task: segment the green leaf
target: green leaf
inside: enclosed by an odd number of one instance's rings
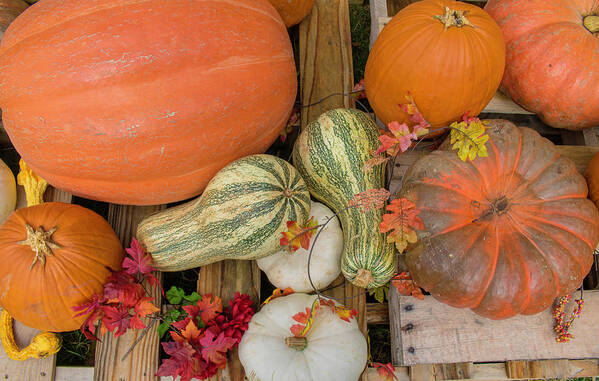
[[[170,324],[166,322],[162,322],[157,328],[157,332],[159,333],[159,337],[161,338],[169,331],[170,325]]]
[[[198,328],[205,328],[206,326],[206,325],[199,315],[197,317],[198,324]]]
[[[374,295],[375,299],[380,303],[384,303],[387,298],[388,300],[389,284],[388,282],[387,284],[386,284],[374,289],[369,289],[368,291],[371,296]]]
[[[182,303],[183,299],[185,296],[183,289],[173,286],[166,292],[166,297],[170,304],[178,305]]]
[[[184,295],[183,299],[184,297],[183,305],[192,305],[197,303],[201,298],[201,297],[198,293],[194,291],[189,295]]]
[[[165,316],[165,320],[170,323],[176,321],[181,317],[182,313],[182,311],[178,309],[174,309],[176,310],[171,310],[166,313]]]

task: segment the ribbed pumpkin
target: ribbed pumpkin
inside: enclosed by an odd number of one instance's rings
[[[490,16],[476,6],[451,0],[426,0],[413,3],[396,14],[378,37],[368,58],[365,73],[365,85],[368,99],[378,117],[386,124],[392,121],[407,122],[409,117],[398,105],[406,102],[406,95],[411,94],[419,109],[434,128],[443,127],[461,118],[463,114],[478,115],[493,97],[500,83],[505,64],[505,48],[500,29]],[[446,15],[450,17],[446,20],[440,20]]]
[[[559,155],[554,145],[531,129],[519,128],[507,121],[491,121],[487,146],[489,157],[462,162],[448,144],[418,161],[406,175],[401,194],[416,203],[425,226],[415,247],[408,251],[406,261],[414,280],[438,300],[456,307],[466,307],[483,316],[494,319],[503,319],[519,314],[534,314],[549,308],[556,297],[571,293],[579,287],[593,262],[593,251],[599,241],[599,211],[587,197],[587,185],[572,161]]]
[[[122,204],[159,204],[186,199],[199,194],[216,172],[235,159],[251,154],[264,152],[277,137],[288,119],[296,94],[296,73],[291,44],[285,27],[273,7],[265,0],[193,1],[63,0],[44,0],[24,12],[8,29],[0,45],[0,102],[5,127],[16,148],[31,168],[52,185],[83,197]]]
[[[537,113],[544,122],[554,127],[576,130],[599,125],[599,69],[597,62],[599,55],[599,4],[598,0],[489,0],[485,8],[501,27],[506,43],[506,67],[501,86],[502,90],[516,102],[529,111]]]
[[[308,15],[314,6],[315,0],[269,0],[272,5],[276,8],[288,28],[298,24]]]
[[[28,8],[28,4],[21,0],[0,0],[0,39],[8,27],[15,18],[20,14]]]
[[[73,307],[85,303],[96,293],[101,293],[111,270],[119,270],[125,253],[118,238],[108,223],[99,215],[81,206],[61,203],[46,203],[39,205],[17,209],[0,228],[0,305],[22,324],[41,330],[58,332],[79,329],[86,316],[74,317]]]
[[[308,190],[300,175],[288,162],[271,155],[253,155],[235,161],[224,168],[213,178],[202,195],[197,199],[148,217],[138,225],[137,237],[151,255],[156,268],[162,271],[179,271],[201,266],[226,259],[257,259],[274,253],[280,249],[281,233],[286,230],[287,221],[296,221],[302,226],[310,213],[310,198]]]
[[[373,170],[366,173],[363,169],[364,163],[372,157],[371,151],[377,150],[379,131],[371,116],[354,109],[334,109],[326,112],[304,129],[298,138],[294,147],[293,160],[295,166],[305,181],[312,196],[329,207],[335,212],[344,211],[339,214],[344,237],[344,246],[341,267],[343,275],[355,285],[366,288],[375,288],[387,283],[395,271],[395,249],[378,230],[383,212],[379,210],[362,211],[355,207],[347,209],[348,204],[356,194],[373,189],[379,189],[385,186],[385,177],[384,166],[378,166]]]

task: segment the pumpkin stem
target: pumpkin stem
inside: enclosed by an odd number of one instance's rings
[[[43,203],[43,195],[47,187],[48,183],[32,171],[22,159],[19,161],[20,171],[17,177],[17,183],[25,188],[27,202],[27,206],[37,205]]]
[[[13,324],[13,319],[7,311],[3,310],[0,317],[0,337],[6,353],[11,360],[20,361],[24,361],[30,358],[44,358],[59,352],[61,345],[61,338],[55,334],[50,332],[42,332],[36,335],[25,349],[19,349],[14,337]]]
[[[584,27],[592,33],[598,33],[599,31],[599,15],[589,15],[585,17],[584,16],[583,23]]]
[[[45,264],[45,257],[48,255],[53,255],[52,249],[60,249],[61,247],[56,243],[52,241],[52,234],[57,230],[56,226],[48,231],[44,231],[42,226],[39,226],[35,231],[30,224],[25,224],[27,234],[27,238],[25,240],[18,242],[18,244],[25,245],[29,245],[36,254],[30,267],[30,271],[39,259],[43,267]]]
[[[357,286],[360,287],[365,288],[371,283],[374,281],[371,271],[364,269],[359,269],[356,276],[353,281],[352,283]]]
[[[303,351],[307,346],[307,340],[305,337],[301,337],[291,336],[292,337],[287,337],[285,340],[286,345],[290,348],[294,349],[298,351]]]
[[[459,28],[467,25],[473,27],[475,27],[471,23],[466,17],[468,11],[453,10],[448,7],[445,7],[445,15],[438,15],[432,16],[436,19],[440,21],[444,24],[444,29],[446,30],[450,27],[455,26]]]

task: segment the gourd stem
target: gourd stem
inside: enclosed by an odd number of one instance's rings
[[[444,29],[446,30],[453,26],[460,28],[466,26],[475,27],[471,23],[466,17],[468,11],[451,10],[449,7],[445,7],[445,15],[438,15],[432,16],[444,24]]]
[[[24,361],[30,358],[44,358],[56,353],[59,351],[61,344],[61,338],[50,332],[42,332],[35,336],[27,347],[23,349],[19,349],[14,337],[13,326],[13,319],[7,311],[3,310],[0,317],[0,337],[6,353],[11,360],[20,361]]]
[[[375,280],[374,279],[370,270],[364,269],[359,269],[352,283],[357,286],[360,287],[365,288],[371,283]]]
[[[286,345],[290,348],[294,349],[298,351],[303,351],[307,346],[307,340],[305,337],[301,337],[291,336],[292,337],[287,337],[285,340]]]
[[[589,15],[585,17],[584,16],[583,23],[584,27],[592,33],[598,33],[599,31],[599,15]]]
[[[28,207],[43,203],[43,196],[48,184],[45,180],[33,172],[22,159],[19,161],[20,171],[17,177],[17,184],[24,186],[25,190]]]

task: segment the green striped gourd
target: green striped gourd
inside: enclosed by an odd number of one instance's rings
[[[305,183],[297,171],[287,162],[276,157],[268,155],[252,155],[233,162],[221,170],[210,182],[202,195],[195,200],[150,216],[140,223],[137,230],[137,238],[152,256],[156,268],[161,271],[179,271],[201,266],[226,259],[257,259],[274,253],[280,249],[281,232],[287,230],[286,221],[293,220],[304,225],[310,211],[310,197]]]
[[[379,133],[377,126],[367,114],[354,109],[337,109],[326,112],[302,131],[294,147],[293,156],[294,165],[301,174],[313,196],[336,212],[346,208],[355,194],[372,189],[384,188],[384,166],[378,166],[371,172],[364,172],[362,168],[366,160],[371,159],[371,152],[379,147],[378,139]],[[344,235],[344,250],[341,269],[345,277],[357,286],[371,288],[380,286],[388,282],[395,270],[395,252],[392,244],[387,244],[385,237],[377,231],[383,213],[380,209],[364,212],[354,207],[344,211],[339,215]]]

